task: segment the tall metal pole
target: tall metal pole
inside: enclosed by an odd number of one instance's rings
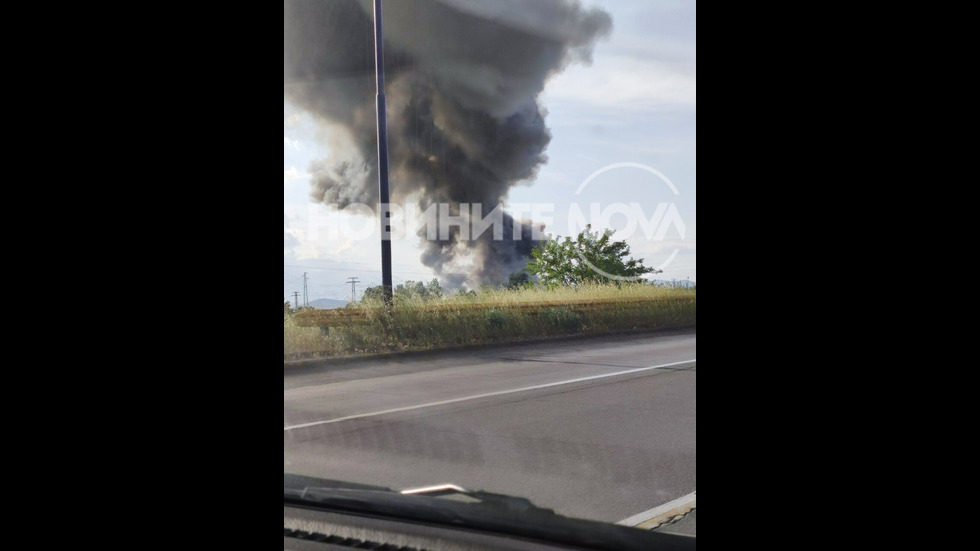
[[[309,297],[308,284],[309,278],[308,273],[304,273],[303,277],[304,287],[303,293],[304,299],[304,307],[308,309],[310,304],[309,301]]]
[[[378,141],[379,179],[380,187],[379,202],[382,236],[382,280],[384,300],[386,307],[390,308],[392,304],[393,288],[390,199],[388,141],[386,96],[383,35],[383,0],[374,0],[377,88]]]
[[[352,295],[351,304],[356,303],[356,284],[360,282],[359,278],[354,277],[348,278],[347,283],[352,285]]]

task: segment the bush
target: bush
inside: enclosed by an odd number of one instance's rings
[[[342,356],[410,350],[427,350],[496,342],[514,342],[545,337],[581,334],[598,335],[621,331],[688,327],[696,325],[696,290],[668,289],[645,285],[587,286],[549,290],[544,288],[487,290],[481,293],[461,293],[436,300],[428,297],[405,297],[397,301],[390,318],[385,315],[380,301],[368,301],[357,306],[366,313],[366,324],[331,328],[328,334],[313,328],[299,327],[288,315],[284,320],[284,357]]]

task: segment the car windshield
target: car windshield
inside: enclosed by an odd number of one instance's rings
[[[696,535],[696,106],[696,0],[284,0],[284,474],[404,491],[439,486],[519,497],[565,516],[653,530]]]

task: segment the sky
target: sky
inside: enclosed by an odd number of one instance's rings
[[[598,43],[591,66],[576,64],[550,80],[539,100],[548,111],[547,123],[554,137],[547,153],[549,160],[533,179],[512,190],[507,201],[513,213],[524,205],[543,205],[533,220],[547,223],[546,233],[565,236],[578,230],[579,213],[600,229],[613,229],[631,245],[633,257],[644,259],[647,266],[664,269],[657,279],[697,281],[697,61],[696,0],[595,0],[581,3],[607,10],[615,25],[611,37]],[[331,135],[284,100],[284,301],[303,290],[303,273],[309,273],[309,299],[351,299],[350,277],[359,278],[357,293],[381,283],[380,246],[372,217],[331,213],[326,206],[310,201],[309,164],[330,155]],[[394,284],[432,279],[435,274],[421,263],[419,237],[411,233],[393,241]],[[612,215],[627,206],[636,216]],[[338,224],[347,231],[331,231],[330,224]]]

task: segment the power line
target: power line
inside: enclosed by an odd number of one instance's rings
[[[335,271],[374,274],[379,272],[379,269],[371,270],[366,270],[346,268],[337,268],[315,267],[284,264],[284,268],[300,269],[314,271]],[[435,274],[431,272],[412,272],[399,270],[398,274],[422,276],[438,277],[438,275],[447,276],[467,276],[472,275],[467,273],[449,273]]]

